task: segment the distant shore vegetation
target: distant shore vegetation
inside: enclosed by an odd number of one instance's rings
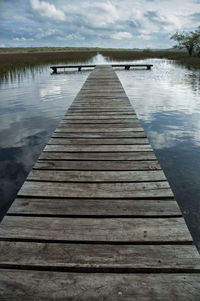
[[[129,61],[156,58],[163,58],[176,61],[176,63],[181,64],[189,68],[195,68],[200,69],[200,56],[196,54],[189,56],[186,50],[170,49],[163,50],[145,49],[122,49],[88,48],[64,47],[20,47],[16,48],[0,48],[0,77],[5,78],[16,72],[24,70],[28,68],[33,68],[51,64],[66,63],[85,63],[91,60],[98,53],[103,55],[109,61]]]

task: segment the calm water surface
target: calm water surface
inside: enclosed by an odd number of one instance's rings
[[[154,65],[152,71],[140,70],[132,70],[126,71],[117,69],[117,73],[136,111],[168,179],[197,246],[200,250],[200,115],[200,71],[189,70],[174,63],[163,59],[153,59],[145,61]],[[74,71],[51,76],[49,67],[47,66],[33,71],[28,71],[14,79],[0,82],[0,185],[1,201],[0,205],[2,217],[11,204],[17,192],[23,183],[26,177],[55,128],[77,93],[86,79],[90,71],[78,72]],[[106,63],[105,59],[99,54],[91,63]]]

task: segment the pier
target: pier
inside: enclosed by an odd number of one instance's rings
[[[108,65],[99,65],[90,74],[61,121],[33,167],[7,214],[0,225],[0,298],[4,300],[144,300],[200,300],[200,258],[168,182],[133,108],[115,71]]]
[[[69,68],[70,69],[78,69],[78,71],[81,71],[82,69],[89,68],[94,68],[98,65],[65,65],[61,66],[62,65],[58,66],[53,66],[49,67],[53,70],[53,74],[57,74],[57,69],[64,69],[64,70]],[[130,70],[130,68],[137,68],[135,69],[142,68],[147,68],[145,69],[150,70],[153,65],[149,64],[113,64],[109,66],[118,68],[120,67],[124,67],[125,70]]]

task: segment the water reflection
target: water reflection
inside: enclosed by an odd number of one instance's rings
[[[154,65],[152,72],[128,72],[120,71],[118,75],[131,101],[134,106],[144,128],[169,181],[179,205],[180,206],[197,246],[200,250],[200,175],[200,134],[200,96],[199,81],[200,75],[199,71],[191,71],[165,60],[154,60],[147,61]]]
[[[200,98],[200,72],[189,70],[164,59],[150,59],[145,62],[155,65],[151,71],[141,70],[131,70],[127,71],[117,69],[117,73],[136,111],[165,172],[192,233],[196,243],[200,250],[200,187],[199,183],[200,161]],[[1,94],[0,105],[0,142],[1,200],[1,216],[4,214],[47,141],[51,133],[55,128],[87,77],[90,71],[86,70],[79,72],[70,71],[56,75],[51,75],[49,66],[44,66],[40,69],[28,70],[20,78],[9,78],[7,82],[0,81]],[[93,64],[104,64],[109,62],[100,54],[87,63]]]
[[[11,80],[1,82],[0,117],[0,169],[1,173],[0,182],[1,201],[0,206],[0,217],[2,218],[13,200],[17,192],[23,183],[28,173],[31,169],[37,158],[63,115],[73,100],[89,73],[87,72],[75,73],[68,75],[51,76],[49,66],[34,71],[34,77],[31,76],[27,69],[27,76],[21,77],[21,82],[16,78]]]

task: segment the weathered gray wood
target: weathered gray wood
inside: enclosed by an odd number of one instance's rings
[[[36,169],[47,169],[52,170],[56,169],[65,170],[115,170],[125,170],[129,171],[134,170],[157,170],[161,169],[161,168],[157,161],[108,161],[104,161],[102,156],[102,161],[87,161],[81,160],[83,161],[76,160],[76,161],[54,160],[56,161],[43,160],[37,161],[33,168]]]
[[[7,266],[32,267],[39,268],[44,267],[62,270],[63,269],[80,269],[84,271],[89,268],[92,270],[112,271],[118,269],[128,272],[150,272],[148,271],[155,272],[159,271],[162,272],[180,272],[178,271],[200,272],[200,257],[197,251],[192,245],[174,245],[176,246],[165,245],[95,245],[47,243],[23,242],[12,242],[0,241],[0,251],[1,255],[0,260],[0,266]]]
[[[142,182],[146,181],[150,182],[155,181],[166,181],[166,178],[162,170],[140,171],[58,171],[52,170],[54,171],[44,170],[32,170],[29,175],[27,179],[29,180],[61,182]]]
[[[106,122],[111,119],[110,115],[90,115],[92,114],[85,116],[87,115],[78,114],[80,115],[76,114],[78,115],[66,115],[63,117],[63,121],[66,120],[99,120],[105,120]],[[112,118],[113,122],[117,120],[121,121],[121,119],[124,120],[124,119],[129,120],[134,120],[136,119],[136,115],[132,114],[134,115],[116,115],[112,116]]]
[[[129,152],[133,151],[138,152],[136,151],[142,152],[147,151],[153,151],[150,145],[149,144],[139,145],[100,145],[80,144],[76,145],[68,144],[62,145],[64,144],[56,145],[46,145],[46,146],[43,151],[48,151],[65,152],[99,152]]]
[[[113,156],[113,153],[106,152],[102,153],[94,152],[86,152],[82,153],[78,152],[48,152],[42,152],[39,158],[39,160],[77,160],[81,161],[88,160],[99,160],[108,161],[112,160],[117,161],[121,160],[122,161],[149,161],[156,160],[156,158],[154,152],[120,152],[115,152],[115,156]],[[129,163],[131,167],[131,165],[133,164]],[[128,168],[128,166],[125,167]]]
[[[173,195],[168,183],[169,182],[164,181],[158,182],[150,182],[128,183],[72,183],[48,182],[44,182],[26,181],[18,193],[18,196],[58,197],[81,198],[143,198],[147,197],[148,198],[173,197]]]
[[[152,301],[150,300],[158,301],[162,300],[175,301],[197,301],[200,299],[199,280],[200,274],[177,273],[175,274],[166,273],[152,274],[145,273],[141,274],[127,274],[105,273],[77,273],[38,271],[17,271],[1,269],[0,273],[1,291],[1,295],[4,300],[34,300],[38,299],[49,300],[74,300],[78,301],[99,300],[115,300]]]
[[[102,119],[89,119],[85,118],[86,119],[64,119],[59,123],[62,124],[93,124],[94,127],[97,124],[107,124],[107,126],[110,126],[112,124],[119,124],[125,126],[134,126],[135,122],[134,122],[136,119]]]
[[[106,116],[106,115],[111,117],[114,116],[135,116],[135,112],[134,111],[128,112],[130,111],[122,112],[100,112],[92,111],[81,112],[81,113],[77,111],[78,112],[69,112],[68,111],[67,116],[73,116],[82,114],[80,115],[85,116],[89,115],[94,116]]]
[[[119,133],[130,132],[143,132],[142,126],[141,128],[140,125],[138,125],[133,127],[129,127],[115,126],[112,124],[112,128],[110,125],[104,126],[97,126],[93,127],[88,125],[82,125],[78,127],[70,126],[59,125],[55,131],[56,132],[60,132],[79,133],[106,133],[107,135],[114,132],[115,136],[116,131],[117,131],[119,136],[121,134]]]
[[[75,132],[76,133],[69,132],[65,132],[61,130],[57,131],[55,129],[53,136],[59,137],[76,138],[145,138],[146,136],[147,135],[143,132],[136,131],[124,132],[98,132],[94,133],[90,132],[85,133]]]
[[[68,241],[107,242],[124,242],[129,243],[156,242],[160,244],[165,243],[173,243],[188,242],[192,243],[192,239],[183,218],[179,217],[180,218],[66,218],[44,217],[12,216],[5,216],[0,226],[0,240],[17,239],[52,241]]]
[[[89,112],[87,113],[93,112],[97,113],[101,112],[105,113],[110,112],[114,113],[116,112],[121,114],[122,113],[126,113],[124,114],[128,113],[132,112],[132,113],[136,112],[134,110],[129,108],[125,109],[119,108],[110,108],[112,109],[105,108],[107,109],[101,108],[85,108],[87,109],[81,108],[72,108],[70,107],[67,112],[68,113],[82,113]]]
[[[56,145],[61,144],[66,145],[77,145],[81,144],[88,145],[90,144],[95,145],[118,145],[143,145],[147,144],[149,145],[148,139],[146,138],[125,138],[119,139],[111,138],[107,139],[83,138],[72,139],[68,138],[61,138],[53,137],[53,138],[49,140],[48,144],[51,145]]]
[[[23,198],[17,198],[9,210],[7,214],[42,215],[49,215],[68,216],[72,215],[77,216],[142,216],[176,216],[181,214],[181,213],[176,201],[173,199],[122,199],[124,200],[118,199],[76,199],[64,198],[60,199],[50,198],[37,198],[25,197]]]

